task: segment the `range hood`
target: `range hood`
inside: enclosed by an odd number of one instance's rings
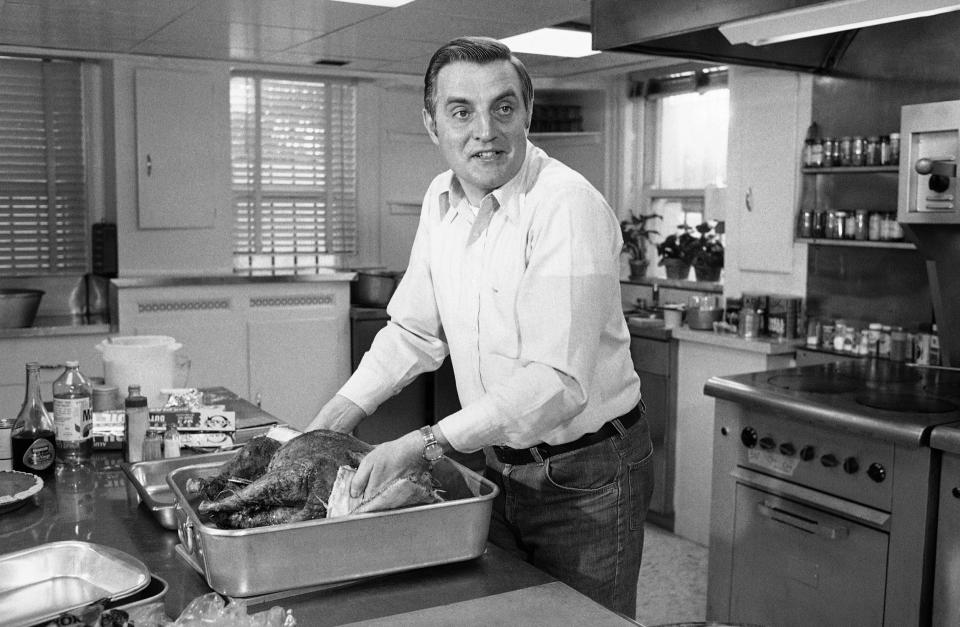
[[[862,33],[876,34],[889,27],[877,23],[898,20],[896,36],[906,33],[946,30],[956,21],[960,4],[941,0],[795,0],[733,0],[722,2],[698,0],[592,0],[593,49],[639,53],[729,64],[758,66],[828,75],[856,75],[846,69],[845,57],[852,52],[851,47]]]

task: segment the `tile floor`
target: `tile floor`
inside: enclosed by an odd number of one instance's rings
[[[645,528],[645,537],[643,557],[638,584],[637,621],[646,627],[676,623],[705,621],[707,572],[707,547],[681,537],[648,522]]]

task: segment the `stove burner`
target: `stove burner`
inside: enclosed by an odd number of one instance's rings
[[[954,411],[958,409],[957,405],[949,401],[933,397],[907,393],[873,391],[857,396],[855,400],[860,404],[877,409],[901,412],[916,413],[942,413]]]
[[[835,373],[875,385],[880,385],[892,383],[917,383],[924,377],[916,368],[912,368],[903,363],[882,360],[870,359],[838,363]]]
[[[861,382],[838,376],[823,376],[804,374],[785,374],[770,377],[767,382],[772,385],[785,389],[801,392],[806,392],[830,394],[851,392],[862,388]]]

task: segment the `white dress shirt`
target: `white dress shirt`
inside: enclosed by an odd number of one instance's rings
[[[453,448],[466,453],[494,443],[523,449],[542,442],[557,444],[571,441],[632,409],[640,400],[640,383],[629,354],[630,339],[620,302],[619,261],[622,239],[617,218],[600,193],[584,177],[528,142],[525,161],[515,178],[483,199],[479,214],[474,214],[451,170],[436,177],[427,190],[408,268],[387,308],[391,321],[380,331],[352,377],[339,391],[369,414],[423,372],[437,369],[449,352],[462,409],[438,422]],[[492,209],[489,223],[471,243],[471,228]]]

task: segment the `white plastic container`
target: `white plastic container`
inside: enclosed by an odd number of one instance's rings
[[[175,352],[183,346],[172,337],[143,335],[107,338],[95,347],[102,354],[105,383],[116,387],[121,390],[127,390],[130,385],[140,385],[141,394],[147,398],[150,407],[162,407],[166,400],[160,390],[185,386],[190,360],[179,359]]]

